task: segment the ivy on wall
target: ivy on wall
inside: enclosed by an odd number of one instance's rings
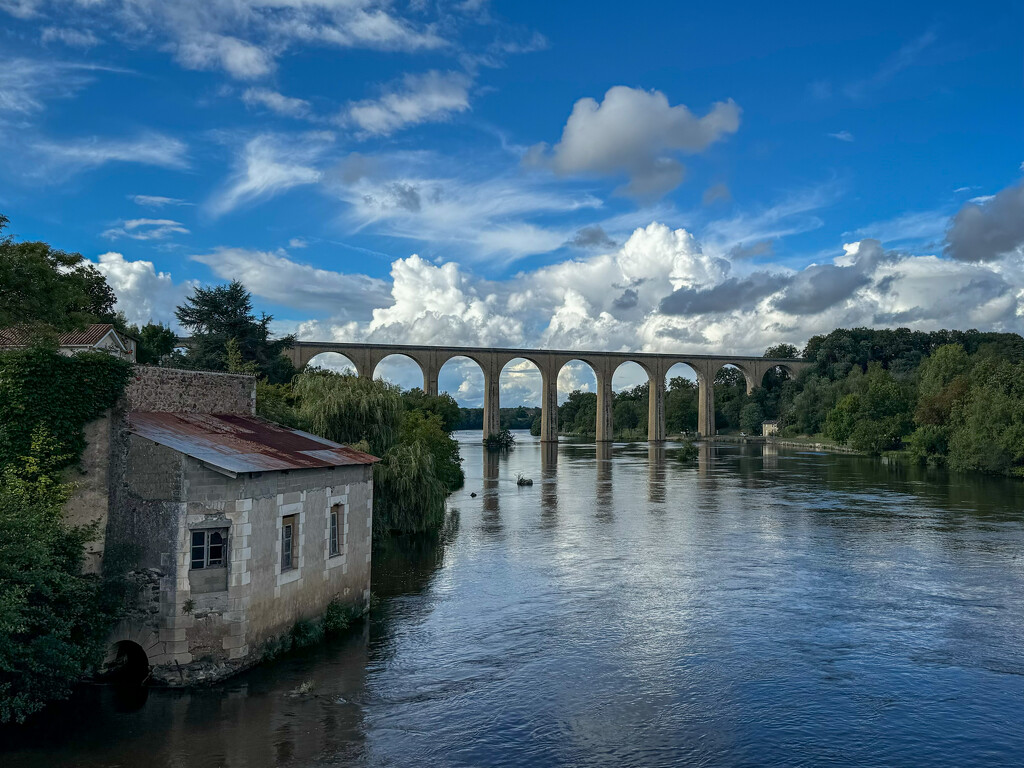
[[[42,429],[57,442],[62,466],[76,463],[85,447],[83,427],[113,406],[124,390],[132,374],[132,364],[102,352],[84,353],[71,357],[59,354],[55,349],[42,346],[0,353],[0,467],[29,454],[34,433]]]

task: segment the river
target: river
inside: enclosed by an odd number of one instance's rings
[[[679,462],[674,446],[562,444],[552,452],[523,432],[508,455],[486,454],[476,433],[459,433],[468,482],[450,501],[451,521],[439,542],[400,543],[375,556],[373,618],[344,638],[251,671],[217,687],[186,692],[151,690],[144,702],[121,700],[107,687],[91,686],[17,732],[5,731],[0,764],[14,766],[197,768],[208,766],[811,766],[946,766],[1019,765],[1024,755],[1024,484],[1002,479],[949,475],[861,458],[740,445],[705,447],[697,463]],[[533,486],[516,486],[517,472],[534,479]]]

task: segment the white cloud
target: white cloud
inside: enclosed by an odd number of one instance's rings
[[[558,226],[542,220],[553,214],[600,208],[601,202],[589,194],[574,194],[558,191],[537,178],[470,171],[460,178],[454,162],[425,153],[402,153],[375,157],[351,156],[325,178],[325,187],[348,205],[344,218],[354,228],[431,244],[475,260],[485,259],[507,263],[531,254],[552,251],[571,239],[577,230],[566,225]]]
[[[328,145],[333,141],[333,135],[325,132],[316,132],[288,138],[267,134],[257,136],[246,143],[235,163],[235,170],[223,189],[213,196],[209,204],[209,211],[216,216],[222,215],[240,206],[272,197],[296,186],[317,184],[323,175],[314,165]]]
[[[181,66],[191,69],[222,71],[242,81],[262,77],[274,71],[278,58],[297,45],[408,51],[435,50],[449,44],[438,32],[443,11],[436,11],[436,21],[424,21],[422,12],[407,19],[396,15],[389,0],[173,0],[109,0],[105,2],[74,0],[0,0],[0,10],[21,18],[39,17],[49,27],[73,30],[81,43],[99,31],[134,47],[148,46],[161,51],[168,51]],[[53,39],[62,39],[56,31]]]
[[[851,235],[858,238],[874,238],[891,245],[914,243],[936,243],[941,241],[951,218],[946,211],[935,210],[933,211],[908,212],[888,220],[872,223],[857,230]]]
[[[137,195],[130,195],[128,198],[138,205],[144,207],[159,208],[167,206],[190,206],[193,204],[181,199],[162,196],[135,194]]]
[[[124,220],[119,226],[108,229],[102,233],[104,237],[115,239],[122,237],[138,240],[162,240],[177,234],[189,234],[189,230],[181,223],[170,219],[143,219]]]
[[[337,318],[368,318],[374,308],[386,306],[391,302],[386,281],[361,275],[349,275],[298,263],[290,259],[285,251],[270,252],[231,248],[218,248],[210,253],[195,255],[190,258],[210,267],[218,277],[226,280],[239,279],[256,295],[276,303],[312,311],[326,312]]]
[[[96,167],[111,162],[135,163],[173,169],[186,169],[189,165],[186,155],[187,147],[181,140],[158,133],[150,132],[131,139],[109,139],[96,137],[60,142],[45,140],[34,143],[31,148],[44,156],[51,166],[70,172]]]
[[[285,96],[275,91],[263,88],[249,88],[242,95],[242,100],[248,106],[262,106],[280,115],[298,118],[309,116],[311,103],[302,99]]]
[[[844,142],[853,142],[855,139],[851,132],[843,130],[835,133],[829,133],[828,136]]]
[[[129,323],[141,325],[151,321],[177,326],[173,311],[194,288],[194,281],[175,284],[169,273],[156,271],[152,262],[140,260],[128,261],[121,253],[109,252],[99,256],[96,265],[114,291],[117,297],[116,309],[125,313]]]
[[[47,100],[70,97],[93,81],[95,73],[100,71],[119,72],[124,70],[92,65],[24,58],[0,58],[0,113],[19,113],[23,115],[32,115],[43,111]]]
[[[528,164],[548,165],[561,176],[578,174],[624,176],[630,179],[621,191],[631,196],[642,197],[659,196],[678,186],[683,179],[684,169],[675,154],[701,152],[711,144],[738,130],[740,109],[732,100],[715,103],[707,114],[698,118],[684,105],[671,106],[663,93],[621,86],[610,88],[600,105],[594,98],[584,98],[577,101],[564,128],[560,142],[548,153],[546,145],[535,145],[525,159]]]
[[[252,79],[261,77],[273,71],[275,65],[273,57],[270,52],[258,46],[232,36],[206,33],[198,33],[178,42],[176,50],[176,58],[185,68],[200,70],[222,69],[230,75],[238,79]]]
[[[361,131],[371,135],[387,135],[407,126],[427,122],[436,122],[448,119],[451,114],[468,110],[470,78],[463,73],[430,71],[423,74],[407,75],[379,98],[351,103],[343,111],[341,118],[343,123],[356,125]]]
[[[59,42],[70,47],[87,48],[94,47],[100,43],[99,38],[88,29],[79,29],[64,27],[51,27],[43,28],[40,39],[42,43]]]

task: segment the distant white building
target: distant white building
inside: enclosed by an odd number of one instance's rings
[[[762,436],[771,436],[779,434],[779,420],[766,420],[762,422]]]
[[[102,351],[132,362],[137,361],[137,343],[135,339],[115,329],[111,323],[92,324],[81,330],[61,334],[58,338],[59,351],[63,354],[68,355],[89,351]],[[16,349],[28,345],[29,335],[21,328],[0,329],[0,349]]]

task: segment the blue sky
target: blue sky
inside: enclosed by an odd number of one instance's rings
[[[713,4],[572,2],[309,0],[0,0],[0,206],[16,236],[79,251],[102,266],[132,320],[165,320],[192,283],[241,278],[283,329],[311,338],[748,352],[843,325],[967,326],[1019,331],[1024,323],[1022,200],[1022,6],[1012,3]]]

